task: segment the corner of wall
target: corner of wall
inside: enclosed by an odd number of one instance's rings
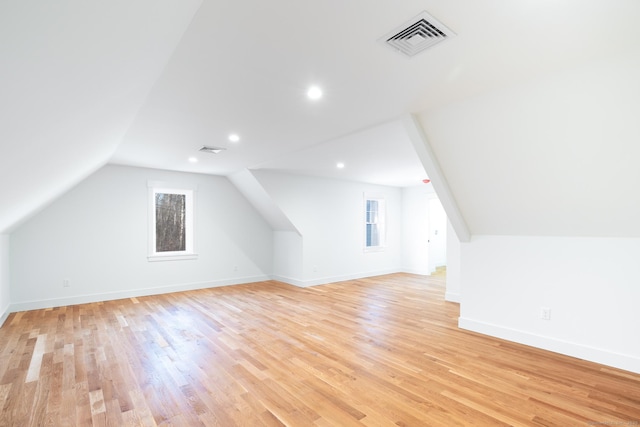
[[[436,157],[420,123],[416,117],[412,115],[406,115],[402,120],[404,127],[429,178],[453,226],[460,241],[465,242],[469,241],[471,235],[468,227]]]
[[[9,268],[10,264],[9,260],[10,254],[10,236],[7,234],[0,234],[0,327],[3,325],[10,313],[10,298],[11,294],[10,289],[10,273]]]
[[[463,295],[459,323],[461,328],[633,372],[640,373],[640,342],[636,338],[640,315],[636,307],[640,292],[637,285],[640,275],[637,260],[640,255],[640,238],[545,237],[531,236],[474,236],[471,242],[461,244],[462,260]],[[542,317],[541,312],[545,307],[552,311],[551,317]]]
[[[461,244],[450,221],[447,221],[447,265],[446,288],[445,299],[448,301],[460,303],[462,298],[461,277]]]
[[[463,317],[460,316],[458,326],[463,329],[518,343],[553,352],[590,361],[640,374],[640,358],[603,349],[593,347],[578,343],[532,333]]]
[[[271,280],[272,276],[260,275],[255,276],[248,276],[237,278],[218,279],[209,281],[199,282],[179,283],[161,286],[148,287],[144,287],[122,291],[115,291],[45,299],[25,301],[11,304],[8,309],[7,315],[11,312],[34,310],[71,305],[93,303],[97,302],[164,294],[197,290],[225,286],[230,286]]]
[[[34,309],[63,305],[169,292],[263,280],[268,280],[273,271],[273,229],[225,177],[124,166],[108,165],[92,175],[11,233],[11,254],[9,258],[7,238],[3,238],[0,248],[0,310],[7,306],[13,311],[17,309]],[[198,259],[155,263],[148,262],[148,181],[161,181],[187,188],[198,188],[196,212]],[[3,272],[11,265],[10,302],[8,280]]]
[[[11,313],[12,312],[11,307],[12,306],[8,305],[2,310],[4,311],[0,311],[0,327],[2,327],[7,319]]]
[[[456,293],[447,291],[445,293],[445,300],[449,302],[460,303],[461,301],[461,295],[460,293]]]

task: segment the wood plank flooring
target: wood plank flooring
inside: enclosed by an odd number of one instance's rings
[[[458,304],[444,302],[444,278],[396,274],[301,289],[274,281],[17,313],[11,314],[0,331],[0,426],[370,426],[543,426],[640,425],[640,375],[634,374],[457,329]]]

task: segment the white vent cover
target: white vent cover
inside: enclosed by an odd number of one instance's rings
[[[203,147],[199,149],[199,151],[204,152],[215,154],[217,154],[221,152],[222,151],[226,150],[226,148],[217,147],[207,146],[201,146]]]
[[[455,35],[456,34],[426,12],[423,12],[379,39],[393,49],[410,57]]]

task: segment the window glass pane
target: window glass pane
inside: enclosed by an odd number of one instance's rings
[[[367,200],[366,218],[366,222],[369,223],[374,223],[378,222],[378,201],[376,200]]]
[[[156,252],[161,252],[186,251],[186,194],[155,193],[156,227]]]
[[[366,249],[375,250],[380,250],[384,247],[385,212],[385,199],[369,198],[365,196],[365,240],[364,245]]]
[[[379,238],[379,228],[377,224],[367,224],[366,229],[366,246],[370,247],[379,246],[380,243]]]

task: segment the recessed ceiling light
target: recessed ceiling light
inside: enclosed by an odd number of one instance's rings
[[[321,98],[323,94],[321,89],[317,86],[312,86],[308,88],[307,94],[308,98],[312,100],[317,100]]]
[[[339,169],[343,169],[345,166],[345,164],[341,162],[338,162],[336,165],[337,168]]]
[[[237,134],[230,134],[228,138],[231,142],[238,142],[240,139],[239,135]]]
[[[190,157],[189,156],[188,161],[192,163],[197,163],[198,161],[199,160],[195,157]]]

